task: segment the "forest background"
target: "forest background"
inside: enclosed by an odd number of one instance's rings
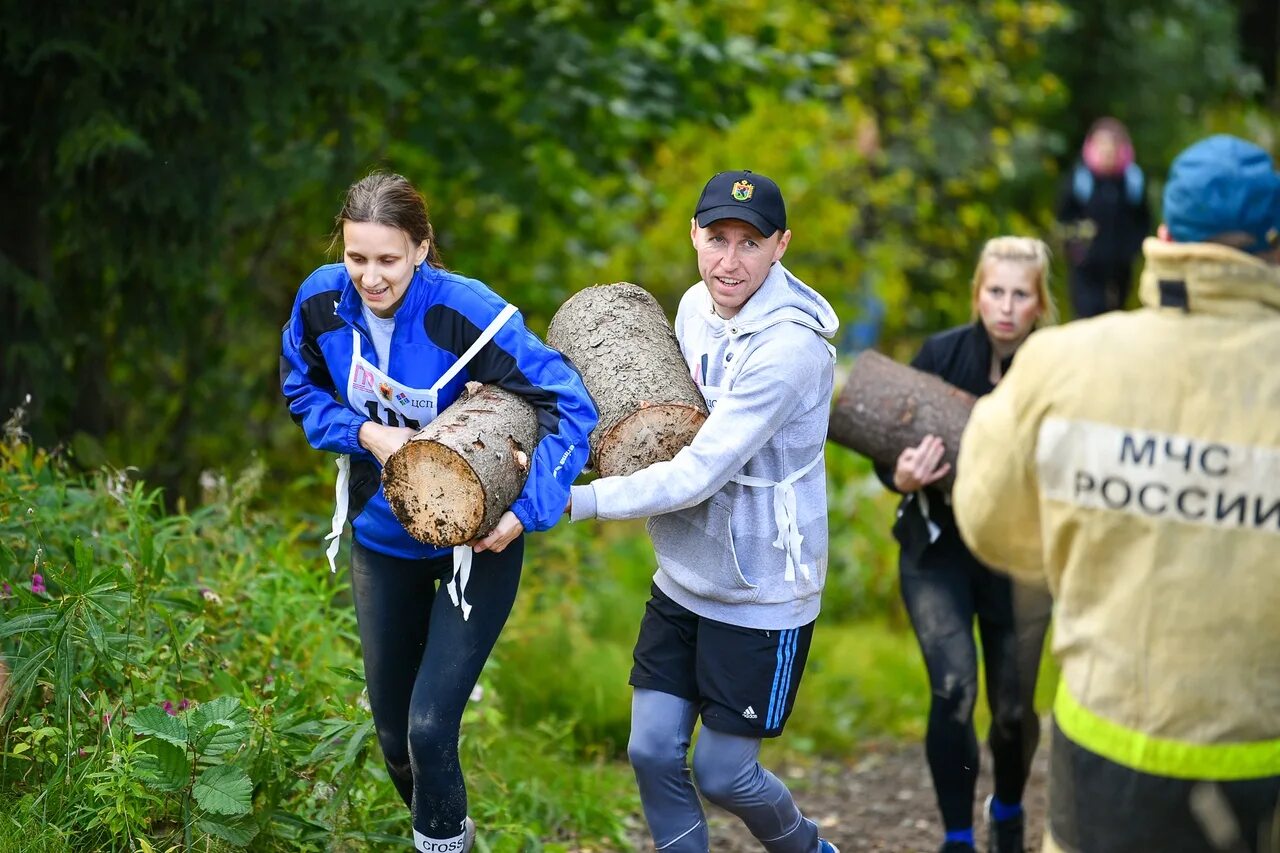
[[[279,335],[298,285],[312,268],[334,259],[332,223],[347,185],[376,166],[402,172],[426,193],[445,262],[514,301],[538,333],[568,294],[596,282],[631,280],[652,291],[670,312],[697,275],[686,231],[698,189],[715,170],[752,167],[785,188],[794,235],[787,265],[831,300],[842,320],[841,364],[869,345],[906,359],[924,335],[969,319],[968,281],[981,241],[1000,232],[1052,236],[1054,199],[1090,122],[1111,114],[1129,124],[1156,213],[1166,168],[1179,149],[1210,132],[1236,132],[1280,154],[1280,12],[1274,0],[901,0],[894,2],[492,0],[234,3],[148,3],[8,4],[0,14],[0,417],[7,420],[0,463],[0,647],[14,673],[0,728],[0,850],[377,849],[409,834],[371,735],[346,578],[326,574],[321,546],[332,497],[332,461],[307,447],[278,394]],[[629,696],[625,673],[653,559],[640,525],[562,526],[531,539],[522,594],[463,727],[473,806],[487,850],[623,849],[639,813],[624,759]],[[852,760],[866,738],[918,736],[927,702],[920,662],[897,600],[891,500],[852,453],[830,447],[832,570],[814,655],[786,745],[790,760]],[[1055,292],[1064,308],[1063,269],[1055,265]]]

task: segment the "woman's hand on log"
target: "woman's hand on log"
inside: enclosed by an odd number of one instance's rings
[[[500,552],[524,532],[523,524],[515,514],[509,510],[502,515],[494,529],[487,535],[469,543],[477,553],[489,550],[495,552]]]
[[[406,427],[392,427],[379,424],[373,421],[367,421],[361,425],[358,435],[359,443],[366,449],[373,453],[379,464],[385,466],[387,459],[413,436],[416,431]]]
[[[906,493],[916,491],[945,477],[951,469],[951,464],[942,462],[946,450],[940,437],[927,434],[918,446],[905,448],[898,458],[894,474],[894,485],[901,492]]]

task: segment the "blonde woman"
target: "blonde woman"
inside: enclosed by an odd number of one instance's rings
[[[996,790],[984,809],[990,824],[988,851],[1008,853],[1023,851],[1022,794],[1040,731],[1033,704],[1035,680],[1050,609],[1048,593],[1014,586],[1006,576],[993,572],[970,553],[957,532],[948,495],[934,485],[949,472],[941,439],[928,435],[919,445],[903,451],[894,467],[876,468],[886,486],[903,495],[893,533],[900,543],[900,575],[902,595],[926,663],[931,689],[926,752],[944,825],[943,853],[974,851],[973,806],[980,754],[972,719],[978,690],[978,654],[973,627],[976,619],[992,720],[989,736]],[[911,364],[979,397],[992,391],[1008,368],[1018,348],[1035,329],[1057,319],[1048,286],[1049,252],[1042,240],[1005,235],[986,242],[971,283],[974,322],[929,337]]]

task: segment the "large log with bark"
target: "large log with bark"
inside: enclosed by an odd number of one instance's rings
[[[828,438],[891,468],[905,448],[917,445],[928,433],[940,437],[945,447],[944,461],[952,463],[951,471],[937,485],[948,491],[954,481],[956,458],[962,434],[976,397],[935,376],[899,363],[875,351],[867,350],[858,357],[832,410]]]
[[[690,443],[709,413],[706,403],[692,379],[666,315],[655,299],[644,289],[628,282],[589,287],[566,300],[551,321],[546,341],[571,359],[578,369],[599,410],[600,420],[590,437],[591,463],[601,476],[625,475],[670,458]]]
[[[535,411],[524,399],[495,386],[468,383],[465,393],[388,458],[382,474],[384,493],[395,516],[412,536],[422,542],[444,547],[460,545],[489,532],[523,490],[539,428]]]

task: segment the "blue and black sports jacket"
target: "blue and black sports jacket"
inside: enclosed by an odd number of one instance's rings
[[[378,360],[363,320],[359,295],[342,263],[320,266],[301,286],[282,336],[281,385],[292,415],[314,448],[352,455],[348,516],[357,542],[377,552],[404,558],[421,558],[449,553],[411,538],[392,514],[381,489],[381,470],[375,458],[357,442],[358,430],[371,415],[347,406],[346,387],[352,359],[352,326],[360,331],[361,354],[373,364]],[[457,399],[468,380],[497,385],[526,399],[538,412],[538,437],[525,487],[511,509],[529,532],[551,528],[563,513],[571,484],[588,460],[588,435],[598,422],[597,410],[574,366],[525,328],[521,314],[515,313],[457,376],[438,391],[438,413]],[[415,275],[398,310],[385,373],[410,387],[428,389],[462,356],[507,303],[481,282],[423,264]]]

